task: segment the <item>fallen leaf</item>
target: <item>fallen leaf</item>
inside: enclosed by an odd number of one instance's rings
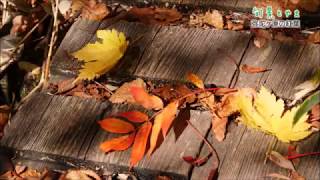
[[[198,159],[200,158],[195,158],[191,156],[185,156],[184,155],[183,160],[190,164],[194,166],[201,166],[207,162],[209,158],[209,156],[203,157],[205,158],[202,158]]]
[[[213,115],[212,122],[212,128],[213,134],[214,134],[216,139],[220,142],[222,142],[224,140],[226,131],[226,127],[227,125],[228,119],[227,117],[223,117],[221,118],[216,115],[214,117]]]
[[[294,94],[294,99],[292,103],[290,103],[290,105],[294,105],[297,101],[304,97],[308,94],[316,89],[320,86],[320,69],[317,69],[316,71],[310,79],[300,84],[293,89],[299,91]]]
[[[216,109],[216,101],[214,96],[211,92],[207,92],[208,91],[198,94],[197,98],[198,98],[200,104],[204,107],[210,110],[212,110]]]
[[[296,171],[292,171],[291,170],[290,175],[291,180],[306,180],[306,178],[301,175]]]
[[[85,3],[85,5],[82,10],[81,14],[82,18],[89,20],[98,21],[100,21],[110,14],[110,13],[105,3],[100,3],[96,0],[90,0]]]
[[[188,81],[192,83],[197,87],[201,89],[204,89],[205,87],[204,83],[200,77],[195,74],[189,72],[186,77]]]
[[[298,146],[296,145],[290,145],[289,144],[288,149],[287,157],[294,156],[299,154],[298,150]],[[298,158],[291,160],[292,162],[295,166],[299,164],[298,163],[300,162],[300,159]]]
[[[320,31],[316,31],[318,32],[314,32],[313,34],[309,35],[308,40],[309,42],[316,43],[320,43]]]
[[[271,151],[268,156],[269,159],[273,162],[280,167],[290,170],[295,171],[295,169],[291,161],[287,159],[279,153],[275,151]]]
[[[66,92],[76,87],[77,86],[73,83],[71,82],[74,82],[75,78],[70,78],[72,79],[68,79],[60,81],[57,85],[58,87],[58,89],[56,93],[60,94],[61,93]]]
[[[178,101],[174,101],[167,105],[163,110],[163,111],[156,116],[156,119],[162,119],[161,127],[163,136],[164,137],[166,136],[168,131],[171,126],[174,119],[177,113],[178,109],[179,103]]]
[[[297,122],[295,125],[293,125],[294,117],[296,113],[300,106],[294,107],[284,113],[284,102],[281,98],[277,100],[276,96],[266,89],[267,88],[262,87],[253,102],[251,97],[245,96],[243,92],[241,92],[236,101],[240,111],[240,121],[249,127],[261,130],[275,136],[280,140],[284,142],[298,141],[305,138],[313,132],[310,130],[311,124],[307,123],[308,115],[304,114]]]
[[[101,179],[98,174],[91,170],[87,170],[83,169],[84,170],[68,170],[65,175],[64,173],[60,178],[62,180],[93,180],[101,180]]]
[[[237,89],[231,88],[218,88],[215,92],[214,94],[218,96],[223,96],[228,94],[233,93],[237,91]]]
[[[146,24],[156,24],[167,25],[171,23],[175,22],[181,19],[182,17],[182,15],[176,9],[158,8],[142,8],[132,7],[128,12],[130,18],[136,19]]]
[[[99,30],[96,32],[97,38],[101,40],[94,43],[89,43],[79,50],[71,54],[80,61],[84,63],[79,71],[79,75],[75,81],[80,80],[91,80],[100,76],[111,70],[118,62],[122,57],[127,49],[128,43],[124,34],[113,29],[114,30]]]
[[[148,121],[149,118],[148,115],[142,112],[138,111],[130,111],[128,112],[124,112],[117,115],[116,116],[125,118],[130,121],[133,122],[137,123],[141,123],[147,121]]]
[[[155,117],[150,139],[150,148],[148,152],[149,155],[151,155],[155,149],[157,144],[160,131],[162,130],[162,134],[164,138],[165,137],[176,115],[179,103],[178,101],[174,101],[166,106],[159,114]]]
[[[262,67],[258,67],[250,66],[246,64],[242,65],[241,66],[241,71],[247,73],[259,73],[263,72],[270,71],[270,69],[267,69]]]
[[[206,12],[205,16],[204,17],[204,21],[205,23],[215,27],[215,28],[219,29],[223,29],[224,25],[224,22],[222,14],[217,10],[213,10],[212,12]]]
[[[160,97],[165,100],[165,101],[170,102],[185,96],[188,95],[190,95],[190,96],[185,99],[185,103],[191,103],[195,102],[196,97],[195,95],[191,95],[189,94],[193,93],[191,89],[189,89],[186,85],[182,84],[167,84],[163,86],[152,90],[152,93]],[[182,101],[181,104],[183,104]]]
[[[147,109],[150,109],[159,110],[163,108],[163,104],[162,100],[158,97],[154,95],[149,95],[144,88],[138,87],[131,87],[130,91],[136,103],[142,106]]]
[[[145,122],[140,128],[137,133],[136,136],[132,149],[130,160],[130,165],[131,167],[136,165],[143,157],[146,151],[147,144],[152,127],[152,123],[150,122]]]
[[[134,141],[135,137],[135,132],[132,133],[128,135],[123,136],[109,140],[106,141],[100,144],[100,148],[103,152],[107,153],[111,151],[122,151],[127,149],[131,146]]]
[[[131,87],[139,87],[144,89],[146,88],[146,84],[145,83],[142,79],[138,78],[130,82],[125,83],[119,88],[116,91],[110,98],[109,100],[113,103],[126,103],[124,102],[131,103],[135,103],[135,101],[130,91]]]
[[[309,119],[310,124],[311,122],[312,127],[318,131],[320,131],[320,104],[319,104],[317,105],[316,105],[312,108],[311,113]]]
[[[102,128],[106,131],[114,133],[129,133],[135,130],[135,128],[132,124],[122,120],[115,118],[107,118],[100,121],[98,121],[98,123],[101,127]]]

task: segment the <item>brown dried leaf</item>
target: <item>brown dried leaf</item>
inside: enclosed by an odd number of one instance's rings
[[[197,87],[201,89],[204,89],[205,87],[203,80],[198,76],[195,74],[188,72],[190,73],[187,73],[186,79]]]
[[[316,31],[318,32],[314,32],[313,34],[309,35],[308,40],[309,42],[316,43],[320,43],[320,31]]]
[[[156,24],[167,25],[171,23],[175,22],[181,19],[182,17],[182,15],[176,9],[158,8],[141,8],[133,7],[128,11],[129,17],[136,19],[146,24]]]
[[[91,170],[87,170],[83,169],[84,170],[69,170],[58,179],[63,180],[93,180],[91,179],[97,180],[101,180],[100,176],[95,172]]]
[[[301,175],[296,171],[293,171],[293,169],[290,173],[290,179],[293,180],[306,180],[306,178]]]
[[[269,159],[277,165],[283,168],[288,169],[294,171],[295,171],[295,169],[291,161],[287,159],[279,153],[275,151],[271,151],[268,156]]]
[[[152,89],[152,93],[160,97],[166,101],[169,102],[173,101],[187,95],[192,93],[192,90],[187,87],[186,85],[182,84],[177,84],[179,85],[173,84],[167,84],[162,87],[157,88],[153,90]],[[195,102],[196,95],[192,95],[186,98],[186,103],[191,103]]]
[[[284,175],[276,173],[269,173],[271,174],[267,174],[266,177],[274,178],[286,180],[292,180],[290,178]]]
[[[85,6],[83,7],[82,12],[81,14],[82,18],[89,20],[100,21],[110,14],[110,13],[105,3],[99,3],[95,0],[89,0]]]
[[[185,156],[184,155],[183,160],[192,165],[197,166],[201,166],[207,162],[209,158],[209,156],[207,156],[203,158],[195,158],[191,156]]]
[[[251,74],[255,73],[259,73],[263,72],[270,71],[270,69],[267,69],[262,67],[258,67],[250,66],[246,64],[242,65],[241,66],[241,71],[247,73],[251,73]]]
[[[216,103],[214,95],[210,92],[205,92],[201,93],[197,96],[201,105],[204,107],[210,109],[208,110],[212,110],[216,109]]]
[[[320,129],[320,104],[315,105],[312,109],[311,112],[311,113],[309,117],[309,121],[311,122],[313,128],[314,128],[319,131]]]
[[[212,123],[212,128],[213,134],[214,134],[216,139],[221,142],[224,140],[226,132],[226,128],[228,120],[228,118],[227,117],[223,117],[221,118],[214,114],[216,113],[213,113],[213,114]]]
[[[140,87],[144,89],[146,89],[146,85],[144,81],[142,79],[138,78],[137,79],[130,82],[125,83],[119,88],[116,91],[110,98],[109,100],[113,103],[134,103],[136,102],[133,97],[130,91],[131,87]]]
[[[215,28],[219,29],[223,29],[224,25],[223,15],[217,10],[213,10],[212,12],[206,12],[205,16],[204,17],[204,21],[205,23],[215,27]]]

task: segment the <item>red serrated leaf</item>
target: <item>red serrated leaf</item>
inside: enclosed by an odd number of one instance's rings
[[[101,127],[102,128],[107,131],[109,132],[116,133],[129,133],[135,130],[135,128],[132,124],[122,120],[115,118],[106,118],[106,119],[99,121],[98,122]]]
[[[143,157],[146,151],[147,144],[150,132],[151,132],[152,124],[151,122],[145,122],[140,128],[137,133],[136,136],[133,146],[130,159],[130,165],[131,167],[136,165]]]
[[[128,149],[132,144],[135,138],[135,132],[131,133],[131,134],[119,137],[109,140],[106,141],[100,144],[100,149],[106,153],[110,152],[111,151],[122,151]]]
[[[205,88],[204,84],[201,78],[199,77],[195,74],[191,73],[187,73],[187,77],[186,75],[187,80],[194,84],[196,87],[203,89]]]
[[[163,108],[163,104],[162,100],[158,97],[154,95],[149,95],[143,88],[139,87],[131,87],[130,91],[133,97],[136,102],[137,103],[143,106],[144,108],[149,109],[153,109],[158,110]]]
[[[246,73],[259,73],[263,72],[270,71],[270,69],[268,69],[261,67],[256,67],[250,66],[246,64],[245,64],[241,66],[241,71],[242,71]]]
[[[142,112],[138,111],[130,111],[128,112],[124,112],[117,115],[117,116],[125,118],[130,121],[133,122],[137,123],[141,123],[147,121],[148,121],[149,118],[148,115]]]

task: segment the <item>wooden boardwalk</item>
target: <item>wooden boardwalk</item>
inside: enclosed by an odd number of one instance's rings
[[[285,44],[274,41],[265,48],[259,49],[253,46],[251,34],[244,32],[208,30],[194,28],[149,26],[143,24],[121,21],[114,23],[112,19],[99,23],[95,22],[77,21],[70,30],[63,41],[54,58],[51,71],[53,81],[77,75],[75,70],[80,66],[70,58],[70,53],[78,49],[88,42],[95,40],[95,31],[99,29],[114,28],[125,33],[132,41],[142,36],[140,40],[131,45],[122,61],[116,69],[115,76],[138,76],[150,78],[172,80],[182,80],[187,72],[192,72],[199,75],[208,84],[236,87],[248,87],[259,88],[262,84],[283,98],[291,99],[293,94],[293,87],[309,78],[316,69],[320,67],[320,45],[295,43]],[[99,129],[96,121],[113,113],[135,108],[130,105],[116,105],[111,103],[73,97],[54,96],[43,93],[38,93],[22,106],[5,130],[5,135],[1,141],[1,146],[15,151],[16,160],[37,168],[48,167],[59,169],[83,166],[103,171],[106,175],[109,172],[122,172],[128,170],[129,151],[104,154],[98,148],[99,143],[113,136]],[[219,179],[262,179],[266,174],[276,172],[286,173],[271,163],[263,164],[265,154],[270,146],[275,150],[285,153],[288,145],[277,141],[273,137],[233,123],[229,124],[227,138],[222,142],[217,142],[212,136],[210,129],[210,116],[209,112],[191,111],[190,120],[212,143],[218,152],[221,163],[219,170]],[[216,157],[212,157],[211,161],[199,168],[195,168],[183,161],[180,157],[188,155],[193,156],[206,153],[209,149],[191,132],[191,128],[187,127],[176,141],[172,129],[162,146],[156,151],[152,157],[143,159],[135,169],[140,179],[147,179],[162,174],[168,175],[176,179],[193,179],[197,180],[206,179]],[[296,170],[307,178],[314,180],[319,179],[320,171],[320,157],[304,157]],[[268,72],[259,74],[246,74],[241,72],[237,79],[236,68],[228,59],[227,55],[232,56],[240,64],[247,64],[255,66],[262,66],[273,70]],[[298,144],[302,152],[320,151],[320,134],[318,133]],[[223,49],[224,53],[217,49]]]

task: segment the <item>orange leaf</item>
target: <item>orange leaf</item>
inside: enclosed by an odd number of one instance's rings
[[[178,101],[175,101],[167,105],[159,115],[157,115],[156,119],[161,119],[162,123],[161,122],[161,126],[163,137],[165,137],[176,115],[178,108],[179,104]]]
[[[149,95],[143,88],[139,87],[131,87],[131,93],[136,102],[137,103],[143,106],[144,108],[149,109],[153,109],[158,110],[163,108],[163,104],[162,100],[158,97],[154,95]]]
[[[125,118],[132,122],[138,123],[142,123],[143,122],[148,121],[149,117],[146,114],[139,111],[130,111],[128,112],[124,112],[117,115],[117,116]]]
[[[132,124],[122,120],[115,118],[106,118],[106,119],[99,121],[98,122],[101,127],[102,128],[107,131],[109,132],[116,133],[127,133],[131,132],[135,130],[135,128]]]
[[[246,64],[245,64],[241,66],[241,71],[245,72],[246,73],[259,73],[263,72],[270,71],[270,69],[268,69],[260,67],[256,67],[250,66]]]
[[[100,149],[106,153],[110,152],[111,151],[122,151],[128,149],[132,144],[134,140],[135,136],[135,132],[132,133],[128,135],[123,136],[109,140],[106,141],[101,144],[100,145]]]
[[[147,122],[143,124],[138,131],[133,146],[130,159],[130,165],[131,167],[136,165],[143,157],[145,153],[149,136],[150,132],[151,132],[152,124],[151,122]]]
[[[215,134],[216,139],[220,142],[224,140],[226,131],[226,127],[227,125],[228,119],[227,117],[223,117],[221,118],[216,115],[213,114],[212,123],[212,128],[213,134]]]
[[[159,134],[161,130],[162,119],[160,119],[156,117],[154,121],[154,123],[152,129],[150,140],[150,147],[148,153],[149,157],[152,154],[155,149],[156,148],[159,135]]]
[[[204,84],[200,77],[199,78],[196,74],[190,73],[188,73],[186,79],[187,77],[187,80],[194,84],[196,87],[203,89],[205,88]]]

